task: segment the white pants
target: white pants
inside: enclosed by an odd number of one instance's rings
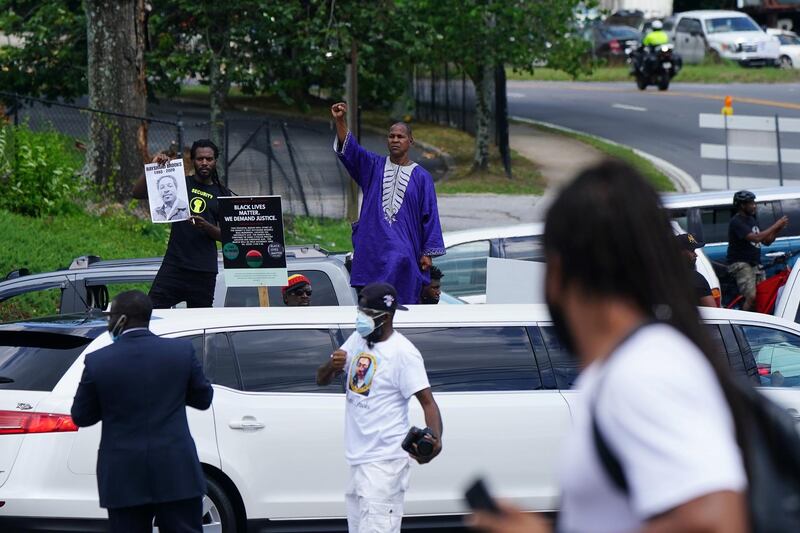
[[[348,533],[399,533],[402,521],[404,496],[408,486],[410,470],[408,458],[398,459],[350,466],[350,474],[345,496],[347,507]]]

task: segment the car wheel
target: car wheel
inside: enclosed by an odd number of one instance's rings
[[[221,486],[212,478],[207,478],[207,493],[203,498],[203,533],[237,533],[237,519],[234,507],[230,499],[225,493]]]
[[[207,482],[207,494],[203,496],[202,507],[202,529],[204,533],[237,533],[237,523],[235,511],[231,502],[219,484],[211,478],[206,478]],[[153,533],[159,533],[160,529],[154,526]]]
[[[793,68],[793,63],[790,57],[786,56],[781,56],[778,62],[778,66],[783,69],[789,69]]]

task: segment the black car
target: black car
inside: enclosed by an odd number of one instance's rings
[[[609,63],[623,63],[626,59],[626,48],[634,48],[638,47],[642,39],[641,33],[633,27],[618,25],[609,25],[600,23],[592,26],[585,30],[584,37],[592,43],[592,54],[594,58],[606,60]]]

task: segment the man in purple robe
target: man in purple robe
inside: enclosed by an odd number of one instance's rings
[[[396,288],[400,304],[415,304],[419,302],[422,287],[430,283],[430,269],[433,257],[445,254],[433,178],[426,170],[409,159],[408,152],[413,140],[410,125],[401,122],[395,124],[389,129],[388,139],[389,157],[384,157],[368,151],[361,147],[346,126],[346,103],[336,103],[331,108],[338,135],[333,148],[351,176],[362,190],[363,198],[359,219],[352,227],[352,238],[354,249],[351,273],[351,285],[357,289],[374,282],[388,282]]]

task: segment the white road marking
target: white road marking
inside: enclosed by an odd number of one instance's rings
[[[525,93],[513,92],[507,92],[507,97],[510,98],[523,98],[527,96]]]
[[[648,108],[641,107],[622,104],[612,104],[612,106],[610,107],[621,109],[642,112],[646,112]]]

